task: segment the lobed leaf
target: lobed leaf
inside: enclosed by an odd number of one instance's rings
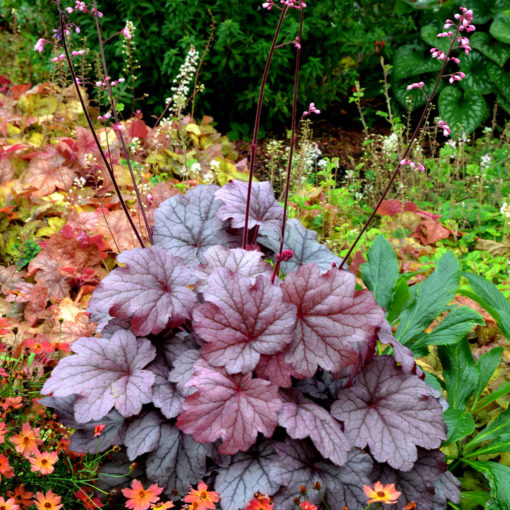
[[[146,368],[154,373],[155,379],[152,388],[152,401],[155,405],[167,419],[175,418],[181,411],[185,395],[178,391],[174,384],[169,379],[170,371],[167,364],[160,358],[157,359]]]
[[[151,410],[143,413],[130,423],[127,429],[125,439],[125,443],[127,447],[127,454],[129,459],[133,460],[146,453],[154,451],[159,446],[161,431],[161,425],[166,421],[156,410]]]

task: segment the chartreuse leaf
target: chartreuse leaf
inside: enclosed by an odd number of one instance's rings
[[[463,457],[472,457],[489,454],[495,454],[510,451],[510,407],[500,414],[464,447],[463,452]],[[489,442],[478,448],[476,447],[486,442]]]
[[[510,44],[510,14],[506,13],[500,13],[494,20],[489,28],[489,32],[494,38],[503,43]]]
[[[465,410],[468,400],[478,387],[479,373],[475,365],[468,341],[465,338],[461,341],[452,345],[443,345],[438,347],[438,353],[443,369],[443,375],[446,385],[446,389],[449,403],[451,408]]]
[[[476,32],[470,36],[470,46],[479,51],[487,57],[492,60],[502,68],[510,56],[510,46],[501,43],[493,39],[487,34],[483,32]]]
[[[466,306],[463,306],[452,309],[450,312],[431,333],[418,340],[412,347],[414,351],[424,346],[431,345],[447,345],[456,343],[460,340],[477,324],[485,324],[481,315],[474,310]]]
[[[510,339],[510,304],[496,286],[484,278],[475,274],[467,272],[461,273],[468,281],[473,292],[461,290],[461,293],[471,298],[479,304],[492,316],[507,339]]]
[[[480,375],[478,381],[478,385],[475,392],[473,404],[473,409],[475,408],[477,402],[491,378],[494,372],[500,363],[503,351],[503,347],[498,347],[492,349],[481,356],[477,361],[476,366]]]
[[[438,104],[439,112],[441,119],[445,120],[452,130],[453,135],[459,137],[462,133],[469,134],[482,123],[489,114],[489,110],[485,100],[480,94],[472,92],[461,92],[459,87],[448,86],[443,89],[439,95]]]
[[[380,234],[369,249],[367,254],[368,262],[361,265],[361,274],[363,281],[369,290],[373,291],[376,302],[383,308],[387,310],[392,299],[393,291],[399,275],[399,264],[395,253],[390,243]]]
[[[438,262],[436,267],[432,274],[417,287],[414,297],[405,307],[401,313],[400,322],[395,336],[404,345],[415,336],[420,333],[441,313],[445,310],[446,306],[453,298],[458,288],[460,279],[460,267],[458,262],[453,253],[447,252]]]
[[[483,474],[488,480],[492,490],[492,494],[495,499],[497,504],[495,508],[502,510],[510,509],[510,467],[495,462],[483,461],[475,461],[464,459],[463,462],[467,464],[477,471]]]
[[[447,426],[447,439],[444,445],[457,441],[473,433],[475,427],[475,423],[471,413],[461,409],[449,408],[444,412],[443,417]]]

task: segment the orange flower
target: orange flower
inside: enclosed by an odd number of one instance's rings
[[[34,503],[38,510],[59,510],[64,505],[60,504],[61,498],[60,496],[55,494],[50,490],[45,493],[37,492],[36,496],[36,500]]]
[[[31,464],[31,472],[39,472],[43,475],[51,474],[54,470],[54,465],[58,459],[58,454],[54,451],[50,452],[46,452],[40,453],[39,451],[35,451],[34,457],[30,457],[29,460]]]
[[[254,497],[248,504],[245,510],[272,510],[273,506],[270,501],[269,497],[259,497],[261,498]]]
[[[3,497],[0,497],[0,510],[19,510],[19,506],[15,504],[15,499],[11,498],[6,501]]]
[[[126,488],[122,489],[122,493],[127,499],[125,506],[130,509],[137,510],[145,510],[149,508],[151,504],[157,502],[159,499],[159,495],[164,490],[156,484],[152,484],[148,489],[144,490],[141,482],[136,479],[132,481],[131,488]]]
[[[302,510],[317,510],[317,506],[316,506],[312,504],[307,500],[303,502],[302,501],[300,505]]]
[[[14,472],[12,467],[10,466],[8,458],[4,455],[0,453],[0,482],[2,478],[2,474],[5,478],[13,478],[14,476]]]
[[[6,425],[4,421],[0,422],[0,443],[1,445],[4,441],[5,437],[4,437],[8,430],[6,427]]]
[[[174,503],[171,501],[170,501],[163,502],[159,502],[161,503],[151,505],[151,509],[154,510],[166,510],[174,507]]]
[[[219,501],[220,497],[218,493],[212,491],[208,491],[208,486],[203,482],[199,482],[197,490],[196,490],[191,487],[189,492],[183,499],[184,502],[192,504],[196,503],[195,510],[215,509],[215,503]]]
[[[32,497],[33,499],[33,493],[24,490],[24,483],[14,489],[14,494],[9,490],[8,495],[13,497],[17,505],[21,505],[24,509],[33,505]]]
[[[15,435],[10,438],[11,442],[15,444],[16,451],[22,454],[26,459],[37,452],[38,452],[38,429],[33,430],[27,422],[25,422],[22,427],[22,433]]]
[[[376,502],[379,502],[387,504],[395,504],[402,492],[396,491],[394,484],[388,484],[383,486],[381,482],[376,482],[373,489],[367,485],[364,485],[363,489],[368,499],[369,497],[368,504]]]
[[[94,427],[94,437],[99,437],[104,430],[105,428],[105,424],[99,424]]]
[[[0,404],[0,408],[1,406],[6,412],[10,409],[14,410],[17,409],[21,408],[23,405],[22,398],[23,397],[19,396],[17,397],[13,397],[3,398]]]
[[[82,502],[86,510],[93,510],[97,508],[100,508],[104,506],[100,498],[96,497],[92,498],[90,494],[90,488],[79,488],[75,493],[74,491],[74,496]]]
[[[415,510],[417,508],[416,504],[412,501],[411,501],[405,506],[404,506],[402,510]]]

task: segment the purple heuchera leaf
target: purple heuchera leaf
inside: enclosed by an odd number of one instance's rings
[[[101,419],[114,407],[125,417],[136,415],[141,411],[142,405],[151,401],[154,373],[143,368],[156,357],[156,348],[145,338],[137,339],[130,331],[118,330],[110,339],[90,338],[81,338],[73,343],[72,348],[75,354],[62,359],[53,370],[51,375],[42,388],[41,394],[52,394],[56,397],[78,394],[75,405],[75,419],[82,423]]]
[[[288,261],[282,261],[280,267],[283,273],[287,274],[298,270],[301,265],[308,263],[316,263],[322,272],[329,270],[333,264],[339,265],[342,259],[337,256],[327,249],[325,245],[318,242],[316,232],[307,229],[296,219],[289,219],[286,224],[285,241],[283,245],[283,250],[291,250],[293,254],[292,258]],[[258,242],[262,245],[271,250],[276,254],[280,250],[281,230],[266,233],[259,238]]]
[[[155,374],[155,380],[152,389],[152,401],[156,407],[158,407],[163,415],[168,419],[175,418],[181,411],[184,400],[184,396],[178,391],[175,385],[169,379],[169,375],[170,371],[167,365],[163,359],[159,358],[146,368]]]
[[[340,423],[335,420],[327,410],[301,395],[298,391],[290,391],[285,393],[289,400],[284,403],[279,415],[279,425],[285,428],[292,439],[303,439],[309,436],[317,450],[324,456],[340,467],[347,462],[347,454],[351,447],[342,431]]]
[[[131,319],[131,326],[134,333],[140,337],[150,333],[157,334],[165,328],[177,327],[190,318],[192,309],[198,300],[195,295],[187,286],[191,283],[192,271],[184,265],[182,259],[173,256],[161,248],[154,246],[147,249],[137,248],[118,254],[117,261],[127,265],[115,269],[106,276],[95,290],[89,303],[89,311],[107,311],[114,317]]]
[[[137,457],[149,452],[154,451],[158,446],[160,441],[161,427],[165,420],[156,410],[151,410],[143,413],[130,423],[126,432],[125,443],[127,447],[127,454],[129,459],[133,460]]]
[[[168,379],[177,385],[177,389],[180,395],[186,397],[195,392],[194,388],[186,385],[192,376],[194,371],[194,364],[200,357],[200,352],[195,349],[190,349],[181,353],[174,361],[174,368],[170,371]]]
[[[203,256],[205,263],[195,269],[194,274],[198,281],[194,288],[201,292],[207,286],[209,277],[216,268],[226,268],[245,277],[249,278],[252,283],[255,283],[256,277],[260,275],[265,275],[270,277],[272,273],[272,269],[270,265],[262,260],[263,254],[259,251],[250,251],[239,248],[230,249],[223,246],[216,246],[207,250]]]
[[[285,361],[286,352],[283,351],[273,355],[261,355],[260,360],[255,369],[255,372],[257,376],[268,380],[277,386],[284,388],[290,388],[292,385],[292,380],[291,376],[295,373],[293,367]]]
[[[371,478],[373,482],[380,481],[383,485],[393,483],[402,494],[394,508],[400,510],[408,503],[413,501],[420,510],[432,510],[435,491],[434,485],[442,476],[446,469],[446,465],[444,462],[444,455],[438,450],[424,450],[420,448],[418,451],[418,459],[415,463],[412,469],[404,472],[392,468],[386,464],[375,464]],[[445,497],[442,509],[446,508],[446,499]]]
[[[155,245],[160,246],[174,255],[182,257],[191,265],[196,265],[203,261],[203,254],[208,248],[218,245],[229,245],[233,238],[225,231],[223,223],[216,215],[218,208],[222,205],[220,201],[216,200],[214,194],[219,188],[214,185],[200,185],[187,191],[185,195],[176,195],[165,200],[154,213],[154,239]]]
[[[346,506],[353,509],[364,508],[366,504],[366,497],[363,491],[363,485],[370,483],[370,475],[373,463],[371,457],[357,449],[352,449],[349,453],[347,462],[341,467],[324,460],[307,442],[287,439],[284,443],[280,443],[275,446],[279,456],[278,464],[273,465],[272,474],[276,481],[286,486],[274,496],[274,507],[283,510],[290,510],[296,506],[293,502],[300,484],[309,488],[307,497],[311,503],[318,506],[322,504],[321,498],[317,491],[312,490],[313,482],[320,481],[322,488],[322,492],[330,508],[338,509]]]
[[[281,228],[281,223],[283,216],[283,209],[279,203],[275,200],[273,190],[270,183],[266,181],[264,182],[253,182],[251,191],[250,206],[248,221],[248,230],[259,225],[261,233],[272,232],[279,232]],[[219,190],[215,194],[216,198],[222,201],[223,205],[217,210],[217,216],[222,220],[231,220],[231,227],[244,229],[245,223],[245,217],[248,189],[248,183],[236,180],[228,182]]]
[[[195,365],[195,373],[187,384],[195,386],[198,391],[185,399],[182,413],[178,416],[177,425],[184,433],[192,434],[195,441],[211,443],[220,438],[224,441],[219,448],[219,453],[232,455],[240,451],[245,451],[256,442],[257,432],[261,432],[267,437],[271,437],[277,424],[277,414],[282,404],[278,394],[278,388],[268,381],[261,379],[253,379],[251,374],[229,375],[221,368],[213,368],[200,358]]]
[[[259,362],[261,354],[271,355],[283,350],[292,341],[296,318],[296,306],[283,302],[281,289],[264,276],[258,276],[254,284],[249,279],[227,269],[216,269],[209,279],[209,283],[204,292],[205,303],[194,309],[193,316],[193,328],[207,343],[202,349],[201,354],[211,365],[224,367],[228,374],[251,372]]]
[[[159,445],[148,457],[146,463],[146,474],[149,479],[165,488],[169,495],[174,488],[181,494],[188,492],[190,485],[198,483],[206,473],[206,457],[209,445],[205,445],[194,441],[190,436],[183,434],[173,425],[166,423],[161,426]]]
[[[226,510],[237,510],[241,508],[245,508],[256,492],[272,495],[279,489],[280,485],[271,475],[271,468],[277,461],[278,457],[271,442],[267,441],[255,446],[246,453],[239,453],[234,456],[229,466],[218,470],[218,474],[216,478],[214,487],[221,495],[221,509]]]
[[[97,485],[97,487],[103,490],[109,491],[114,488],[128,485],[130,480],[140,478],[143,474],[143,470],[140,466],[136,466],[134,470],[132,470],[132,462],[128,459],[126,454],[122,451],[115,454],[114,455],[112,460],[108,460],[101,464]]]
[[[460,503],[461,497],[460,491],[461,485],[460,481],[449,471],[447,471],[439,478],[434,483],[434,487],[435,491],[432,510],[443,510],[447,505],[447,501],[450,501],[458,505]]]
[[[295,336],[287,351],[286,361],[292,365],[297,373],[305,377],[312,377],[319,366],[327,371],[338,372],[344,368],[357,362],[357,343],[369,342],[384,318],[384,312],[376,303],[370,291],[355,291],[355,276],[349,273],[333,269],[321,275],[318,266],[314,264],[305,264],[295,273],[289,273],[281,286],[285,301],[295,304],[298,309]]]
[[[417,445],[429,449],[437,448],[446,437],[441,405],[432,395],[432,389],[416,375],[404,373],[390,356],[382,356],[371,359],[357,376],[352,386],[341,390],[338,395],[338,400],[332,404],[331,413],[335,418],[344,422],[345,434],[352,444],[362,448],[369,446],[371,454],[378,462],[388,462],[392,467],[405,471],[410,470],[417,459]]]

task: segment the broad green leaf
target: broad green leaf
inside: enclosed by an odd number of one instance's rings
[[[401,312],[404,307],[411,297],[411,293],[406,278],[400,277],[397,282],[393,290],[392,298],[387,314],[387,320],[391,323],[396,319]]]
[[[493,454],[510,451],[510,408],[498,415],[494,421],[493,421],[465,446],[463,453],[463,457],[472,457],[480,455]],[[489,443],[476,450],[476,447],[488,441]]]
[[[460,279],[460,271],[459,264],[455,256],[450,252],[446,252],[441,258],[432,274],[424,281],[417,286],[414,298],[405,307],[402,312],[400,322],[396,334],[396,338],[404,345],[416,335],[424,330],[438,315],[444,311],[447,305],[453,298],[458,288]]]
[[[367,254],[368,262],[360,266],[363,281],[369,290],[373,292],[376,302],[383,308],[387,310],[392,298],[393,290],[399,276],[399,264],[395,253],[390,243],[380,234],[369,249]]]
[[[474,310],[466,306],[453,308],[450,312],[431,333],[427,335],[422,339],[413,344],[412,349],[415,350],[427,345],[446,345],[455,343],[460,340],[477,324],[485,324],[481,315]]]
[[[472,92],[484,95],[492,92],[494,88],[493,83],[489,80],[487,80],[487,66],[488,60],[480,53],[476,51],[472,51],[467,55],[462,55],[460,58],[460,70],[466,74],[465,78],[460,81],[460,86],[466,91]]]
[[[450,40],[447,38],[438,38],[437,35],[440,31],[433,25],[429,24],[422,27],[420,32],[422,38],[426,43],[432,47],[436,47],[442,51],[446,53],[448,51],[450,44]]]
[[[481,356],[477,361],[476,366],[480,375],[474,397],[473,408],[476,407],[476,403],[480,397],[491,378],[494,372],[500,363],[503,351],[503,347],[498,347],[492,349]]]
[[[467,279],[473,292],[462,291],[462,293],[468,296],[482,306],[494,319],[507,339],[510,339],[510,304],[496,286],[481,276],[467,272],[463,272],[463,276]]]
[[[464,510],[477,510],[480,506],[484,507],[488,500],[490,496],[489,491],[462,491],[461,494],[461,508]]]
[[[510,57],[510,46],[499,42],[492,38],[487,34],[483,32],[475,32],[470,38],[470,45],[472,48],[477,50],[493,61],[501,67],[503,67],[506,62]]]
[[[438,73],[441,68],[441,63],[435,59],[430,58],[429,49],[426,45],[403,45],[395,53],[393,68],[394,78],[400,80],[427,73]]]
[[[489,32],[494,38],[503,43],[510,44],[510,14],[504,13],[500,13],[494,20],[489,28]]]
[[[510,392],[510,381],[480,400],[475,407],[473,405],[473,412],[477,412],[498,399]]]
[[[496,65],[490,62],[487,66],[487,70],[489,78],[493,81],[496,87],[496,92],[499,100],[501,96],[501,103],[504,108],[508,111],[508,107],[510,103],[510,77],[507,72]]]
[[[443,417],[447,426],[447,439],[443,446],[445,446],[450,443],[457,441],[473,433],[475,427],[475,423],[471,413],[460,409],[449,408],[444,412]]]
[[[463,461],[477,471],[483,474],[489,481],[493,495],[501,510],[505,510],[510,508],[510,468],[499,463],[484,461],[472,461],[465,459]]]
[[[446,383],[447,399],[451,408],[458,409],[465,409],[469,399],[476,389],[478,384],[479,373],[475,366],[474,361],[467,338],[452,345],[444,345],[438,347],[438,355],[443,368],[443,377]]]
[[[458,87],[446,86],[439,95],[438,104],[440,117],[447,122],[456,137],[463,133],[469,134],[482,123],[489,114],[489,110],[485,100],[481,95],[471,92],[462,93]]]

